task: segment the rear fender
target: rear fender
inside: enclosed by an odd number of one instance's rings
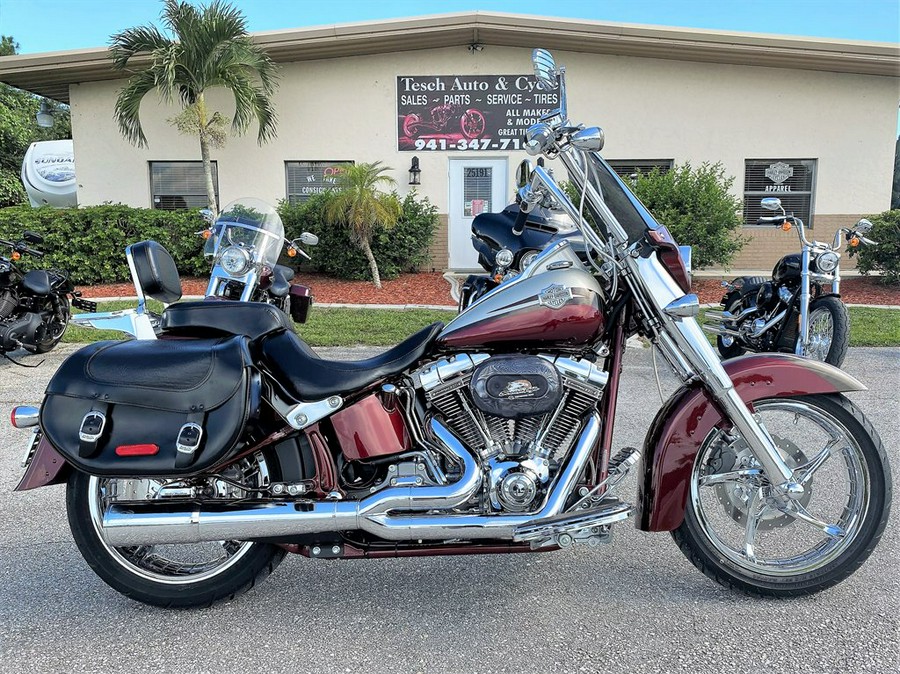
[[[694,382],[679,389],[659,410],[649,430],[645,441],[638,492],[638,515],[635,526],[644,531],[667,531],[676,529],[683,520],[692,469],[698,451],[713,430],[729,422],[700,382]],[[731,359],[722,363],[737,392],[748,406],[759,399],[867,390],[863,384],[836,367],[789,354],[754,354]]]
[[[41,436],[34,454],[22,478],[14,491],[24,491],[66,482],[71,471],[71,467],[68,463],[56,450],[45,437]]]

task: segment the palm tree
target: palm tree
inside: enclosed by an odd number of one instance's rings
[[[128,141],[140,147],[148,145],[139,119],[140,103],[146,94],[157,88],[163,102],[170,103],[177,97],[183,112],[170,120],[181,132],[199,136],[209,207],[217,212],[210,159],[210,146],[221,147],[225,140],[227,119],[218,112],[209,109],[205,95],[206,90],[220,86],[229,89],[234,96],[235,113],[231,123],[232,131],[238,135],[244,134],[254,117],[259,123],[258,142],[262,144],[275,136],[276,118],[271,99],[276,87],[276,66],[266,53],[252,42],[246,29],[246,20],[239,10],[219,0],[197,8],[183,0],[165,0],[161,20],[167,30],[168,36],[152,24],[128,29],[111,36],[110,53],[115,69],[124,71],[133,57],[147,55],[150,63],[144,69],[143,58],[138,58],[137,68],[119,94],[115,107],[115,117],[121,132]]]
[[[373,163],[365,163],[347,166],[337,178],[336,184],[337,190],[326,207],[326,219],[332,224],[345,224],[349,229],[351,240],[359,246],[368,260],[374,285],[378,288],[382,287],[378,267],[371,249],[372,236],[377,223],[387,228],[395,226],[400,214],[400,205],[395,195],[378,192],[379,184],[394,185],[396,181],[385,173],[393,169],[381,165],[381,161]]]

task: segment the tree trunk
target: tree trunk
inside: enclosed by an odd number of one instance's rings
[[[380,276],[376,261],[373,254],[368,240],[364,239],[360,242],[360,246],[364,253],[369,263],[370,269],[372,275],[373,283],[377,289],[381,289],[382,287]]]
[[[216,199],[215,188],[213,180],[208,139],[206,133],[206,129],[208,122],[205,101],[202,93],[198,96],[197,105],[200,146],[206,185],[207,197],[209,208],[213,213],[214,216],[218,215],[218,204]]]

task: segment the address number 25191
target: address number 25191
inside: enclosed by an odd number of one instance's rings
[[[473,139],[469,140],[465,139],[460,139],[455,141],[444,138],[416,139],[415,144],[415,150],[517,150],[521,149],[519,138],[502,138],[498,140],[494,140],[489,138]]]

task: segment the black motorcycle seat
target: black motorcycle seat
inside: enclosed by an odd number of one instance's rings
[[[49,295],[51,291],[51,286],[48,272],[44,270],[33,270],[25,273],[22,282],[22,287],[27,291],[35,295]]]
[[[126,253],[131,255],[140,286],[145,295],[167,304],[180,300],[182,296],[182,287],[179,274],[174,261],[170,254],[162,245],[155,241],[148,240],[132,244],[126,249]]]
[[[424,328],[388,351],[368,359],[355,361],[337,361],[321,359],[310,347],[293,332],[283,332],[266,337],[261,346],[264,362],[277,380],[294,399],[304,401],[314,401],[364,388],[386,377],[400,373],[418,361],[423,356],[442,330],[443,323],[437,322]]]
[[[227,335],[243,335],[255,340],[271,333],[283,331],[293,332],[294,328],[292,321],[284,312],[272,305],[259,302],[245,302],[222,300],[202,301],[182,302],[171,305],[164,310],[160,322],[160,330],[165,334],[175,336],[208,337]]]
[[[288,266],[280,265],[276,265],[273,271],[271,285],[269,289],[270,294],[276,297],[285,297],[288,293],[290,289],[290,283],[295,274],[294,270]]]

